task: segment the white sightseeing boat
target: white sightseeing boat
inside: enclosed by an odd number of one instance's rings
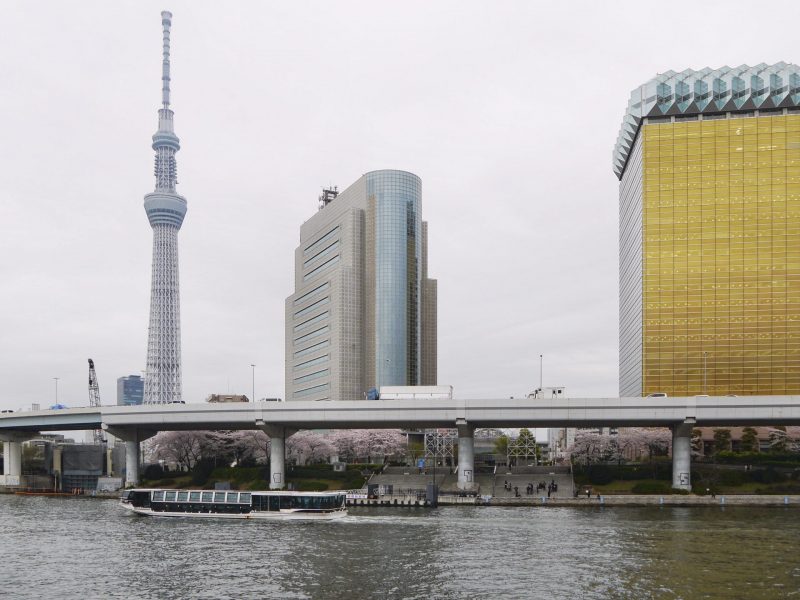
[[[346,492],[317,492],[261,491],[255,492],[158,489],[131,489],[124,492],[121,498],[121,505],[135,514],[162,517],[189,517],[243,519],[289,519],[324,520],[340,518],[347,514],[346,501]]]

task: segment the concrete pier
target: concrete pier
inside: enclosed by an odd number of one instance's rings
[[[104,427],[102,428],[114,436],[126,442],[126,454],[125,487],[134,487],[138,485],[140,480],[139,467],[141,462],[140,449],[140,443],[156,435],[155,431],[136,428]]]
[[[125,481],[126,487],[133,487],[139,484],[140,446],[138,441],[126,441],[126,460]]]
[[[472,490],[474,486],[474,426],[470,425],[465,422],[457,422],[458,438],[458,480],[457,485],[459,490]]]
[[[22,485],[21,479],[22,475],[22,443],[27,440],[31,439],[33,435],[22,432],[0,432],[0,442],[3,442],[3,472],[0,476],[0,485],[12,487]]]
[[[688,491],[692,490],[691,481],[691,436],[694,423],[686,422],[672,426],[673,439],[672,443],[673,467],[672,488]]]
[[[4,453],[4,469],[3,474],[8,477],[14,477],[18,478],[21,476],[22,450],[21,442],[7,441],[3,443]]]
[[[269,489],[282,489],[286,486],[285,475],[285,443],[287,438],[294,434],[297,430],[275,425],[259,424],[259,428],[269,436],[270,440],[270,472]]]

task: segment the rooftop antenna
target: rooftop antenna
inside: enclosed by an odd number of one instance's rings
[[[332,186],[334,187],[323,188],[320,196],[319,197],[319,210],[322,210],[326,206],[332,202],[338,195],[338,186]]]

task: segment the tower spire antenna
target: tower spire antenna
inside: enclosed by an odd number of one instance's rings
[[[168,109],[170,104],[170,34],[172,13],[168,11],[161,11],[163,34],[163,51],[162,74],[162,101],[164,109]]]
[[[155,169],[156,184],[155,191],[164,191],[174,193],[177,182],[177,166],[174,154],[180,149],[180,142],[174,131],[174,114],[170,106],[170,85],[171,81],[170,48],[170,37],[172,21],[172,13],[164,10],[161,14],[163,36],[162,49],[162,106],[158,111],[158,129],[153,138],[153,148],[156,152]]]

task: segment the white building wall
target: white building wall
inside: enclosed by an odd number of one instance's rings
[[[286,299],[286,362],[285,383],[287,400],[337,400],[356,399],[362,396],[361,347],[362,336],[360,316],[363,302],[363,232],[365,187],[361,178],[301,226],[300,244],[295,252],[295,293]]]
[[[643,250],[642,227],[642,136],[638,135],[631,153],[619,187],[620,223],[619,244],[619,395],[624,396],[642,396],[642,345],[643,325],[642,254]]]

